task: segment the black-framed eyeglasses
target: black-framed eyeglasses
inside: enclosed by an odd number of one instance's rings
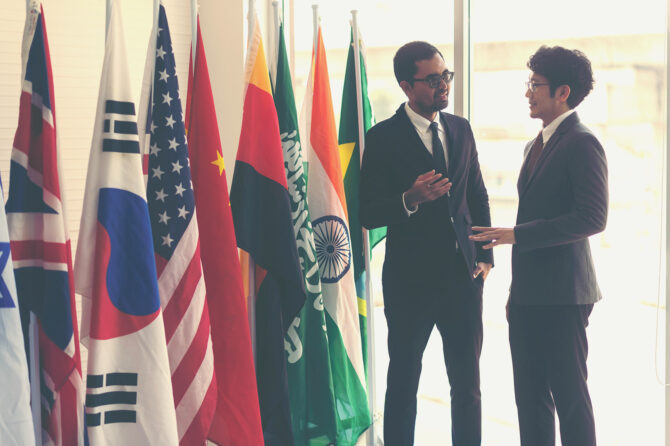
[[[426,82],[430,88],[436,89],[440,86],[442,81],[448,84],[451,82],[454,76],[454,72],[446,70],[440,75],[436,74],[429,75],[424,78],[413,78],[413,81],[417,81]]]
[[[533,94],[535,92],[538,86],[549,85],[551,85],[549,83],[545,83],[530,81],[525,81],[524,84],[526,88],[526,90],[530,90]]]

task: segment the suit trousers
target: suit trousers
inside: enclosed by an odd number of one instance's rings
[[[596,446],[594,417],[587,382],[587,366],[588,344],[585,330],[594,304],[578,305],[519,305],[511,304],[509,308],[509,336],[513,366],[515,393],[522,446],[555,446],[555,411],[559,419],[562,446]]]
[[[384,290],[388,337],[389,365],[388,369],[384,421],[384,445],[389,446],[408,446],[413,445],[417,407],[417,393],[422,364],[422,357],[433,327],[437,326],[443,342],[443,353],[450,385],[452,434],[452,445],[457,446],[479,446],[481,442],[481,404],[479,362],[482,346],[482,293],[483,283],[481,276],[473,281],[461,253],[452,253],[451,267],[446,270],[444,276],[436,279],[445,286],[438,291],[427,288],[422,290]]]

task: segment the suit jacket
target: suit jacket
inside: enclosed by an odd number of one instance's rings
[[[453,183],[449,197],[445,196],[437,200],[420,204],[416,213],[408,217],[402,202],[402,194],[410,188],[418,176],[436,168],[432,155],[423,144],[402,105],[393,116],[377,124],[367,132],[360,179],[360,219],[363,226],[369,229],[382,226],[388,226],[383,277],[385,299],[397,291],[400,296],[421,291],[440,291],[444,288],[448,271],[444,268],[453,268],[453,255],[457,240],[467,272],[472,271],[477,261],[493,263],[491,250],[485,251],[468,239],[472,225],[491,225],[487,191],[483,182],[473,135],[468,120],[446,113],[440,113],[440,119],[445,128],[448,141],[448,177]]]
[[[567,117],[559,126],[544,147],[533,171],[530,175],[527,168],[528,154],[534,140],[528,143],[525,150],[526,158],[519,175],[518,184],[519,203],[515,231],[516,242],[512,250],[512,283],[510,291],[511,302],[517,304],[590,304],[602,299],[597,283],[588,237],[604,230],[606,224],[608,208],[608,176],[606,158],[603,148],[591,131],[582,124],[575,112]]]

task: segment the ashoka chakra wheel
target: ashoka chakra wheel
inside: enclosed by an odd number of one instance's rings
[[[351,260],[350,243],[348,230],[346,225],[343,220],[335,216],[325,216],[312,221],[316,251],[322,283],[333,283],[339,281],[346,273],[350,269]]]

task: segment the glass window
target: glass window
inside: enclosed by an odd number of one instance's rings
[[[301,106],[310,66],[313,42],[312,4],[318,4],[327,56],[335,114],[339,118],[343,81],[350,35],[351,9],[357,9],[360,34],[366,48],[369,95],[377,122],[392,116],[398,107],[406,98],[396,81],[393,72],[393,57],[397,49],[405,43],[415,40],[425,40],[437,46],[444,55],[448,68],[453,69],[453,0],[438,3],[422,0],[413,2],[410,8],[405,0],[378,0],[362,2],[353,0],[331,1],[295,0],[295,65],[294,80],[297,107]],[[454,111],[451,103],[447,111]]]
[[[513,0],[506,2],[471,2],[471,33],[473,40],[473,64],[471,121],[490,198],[494,226],[514,226],[517,202],[516,183],[525,144],[540,131],[541,121],[530,119],[523,81],[528,79],[527,59],[542,45],[558,45],[583,51],[593,64],[595,88],[577,109],[582,121],[595,133],[605,148],[609,167],[610,205],[607,229],[590,240],[603,301],[595,305],[587,331],[589,339],[589,382],[599,444],[662,444],[664,431],[664,393],[655,376],[656,318],[663,324],[664,316],[658,313],[657,302],[660,290],[659,267],[662,256],[663,173],[666,126],[665,0],[639,0],[634,7],[616,8],[604,0],[549,2]],[[510,281],[510,248],[497,248],[496,265],[485,288],[485,340],[481,366],[486,444],[519,443],[504,306]],[[659,376],[663,376],[663,347],[659,347]],[[664,329],[661,324],[659,344],[664,344]]]

